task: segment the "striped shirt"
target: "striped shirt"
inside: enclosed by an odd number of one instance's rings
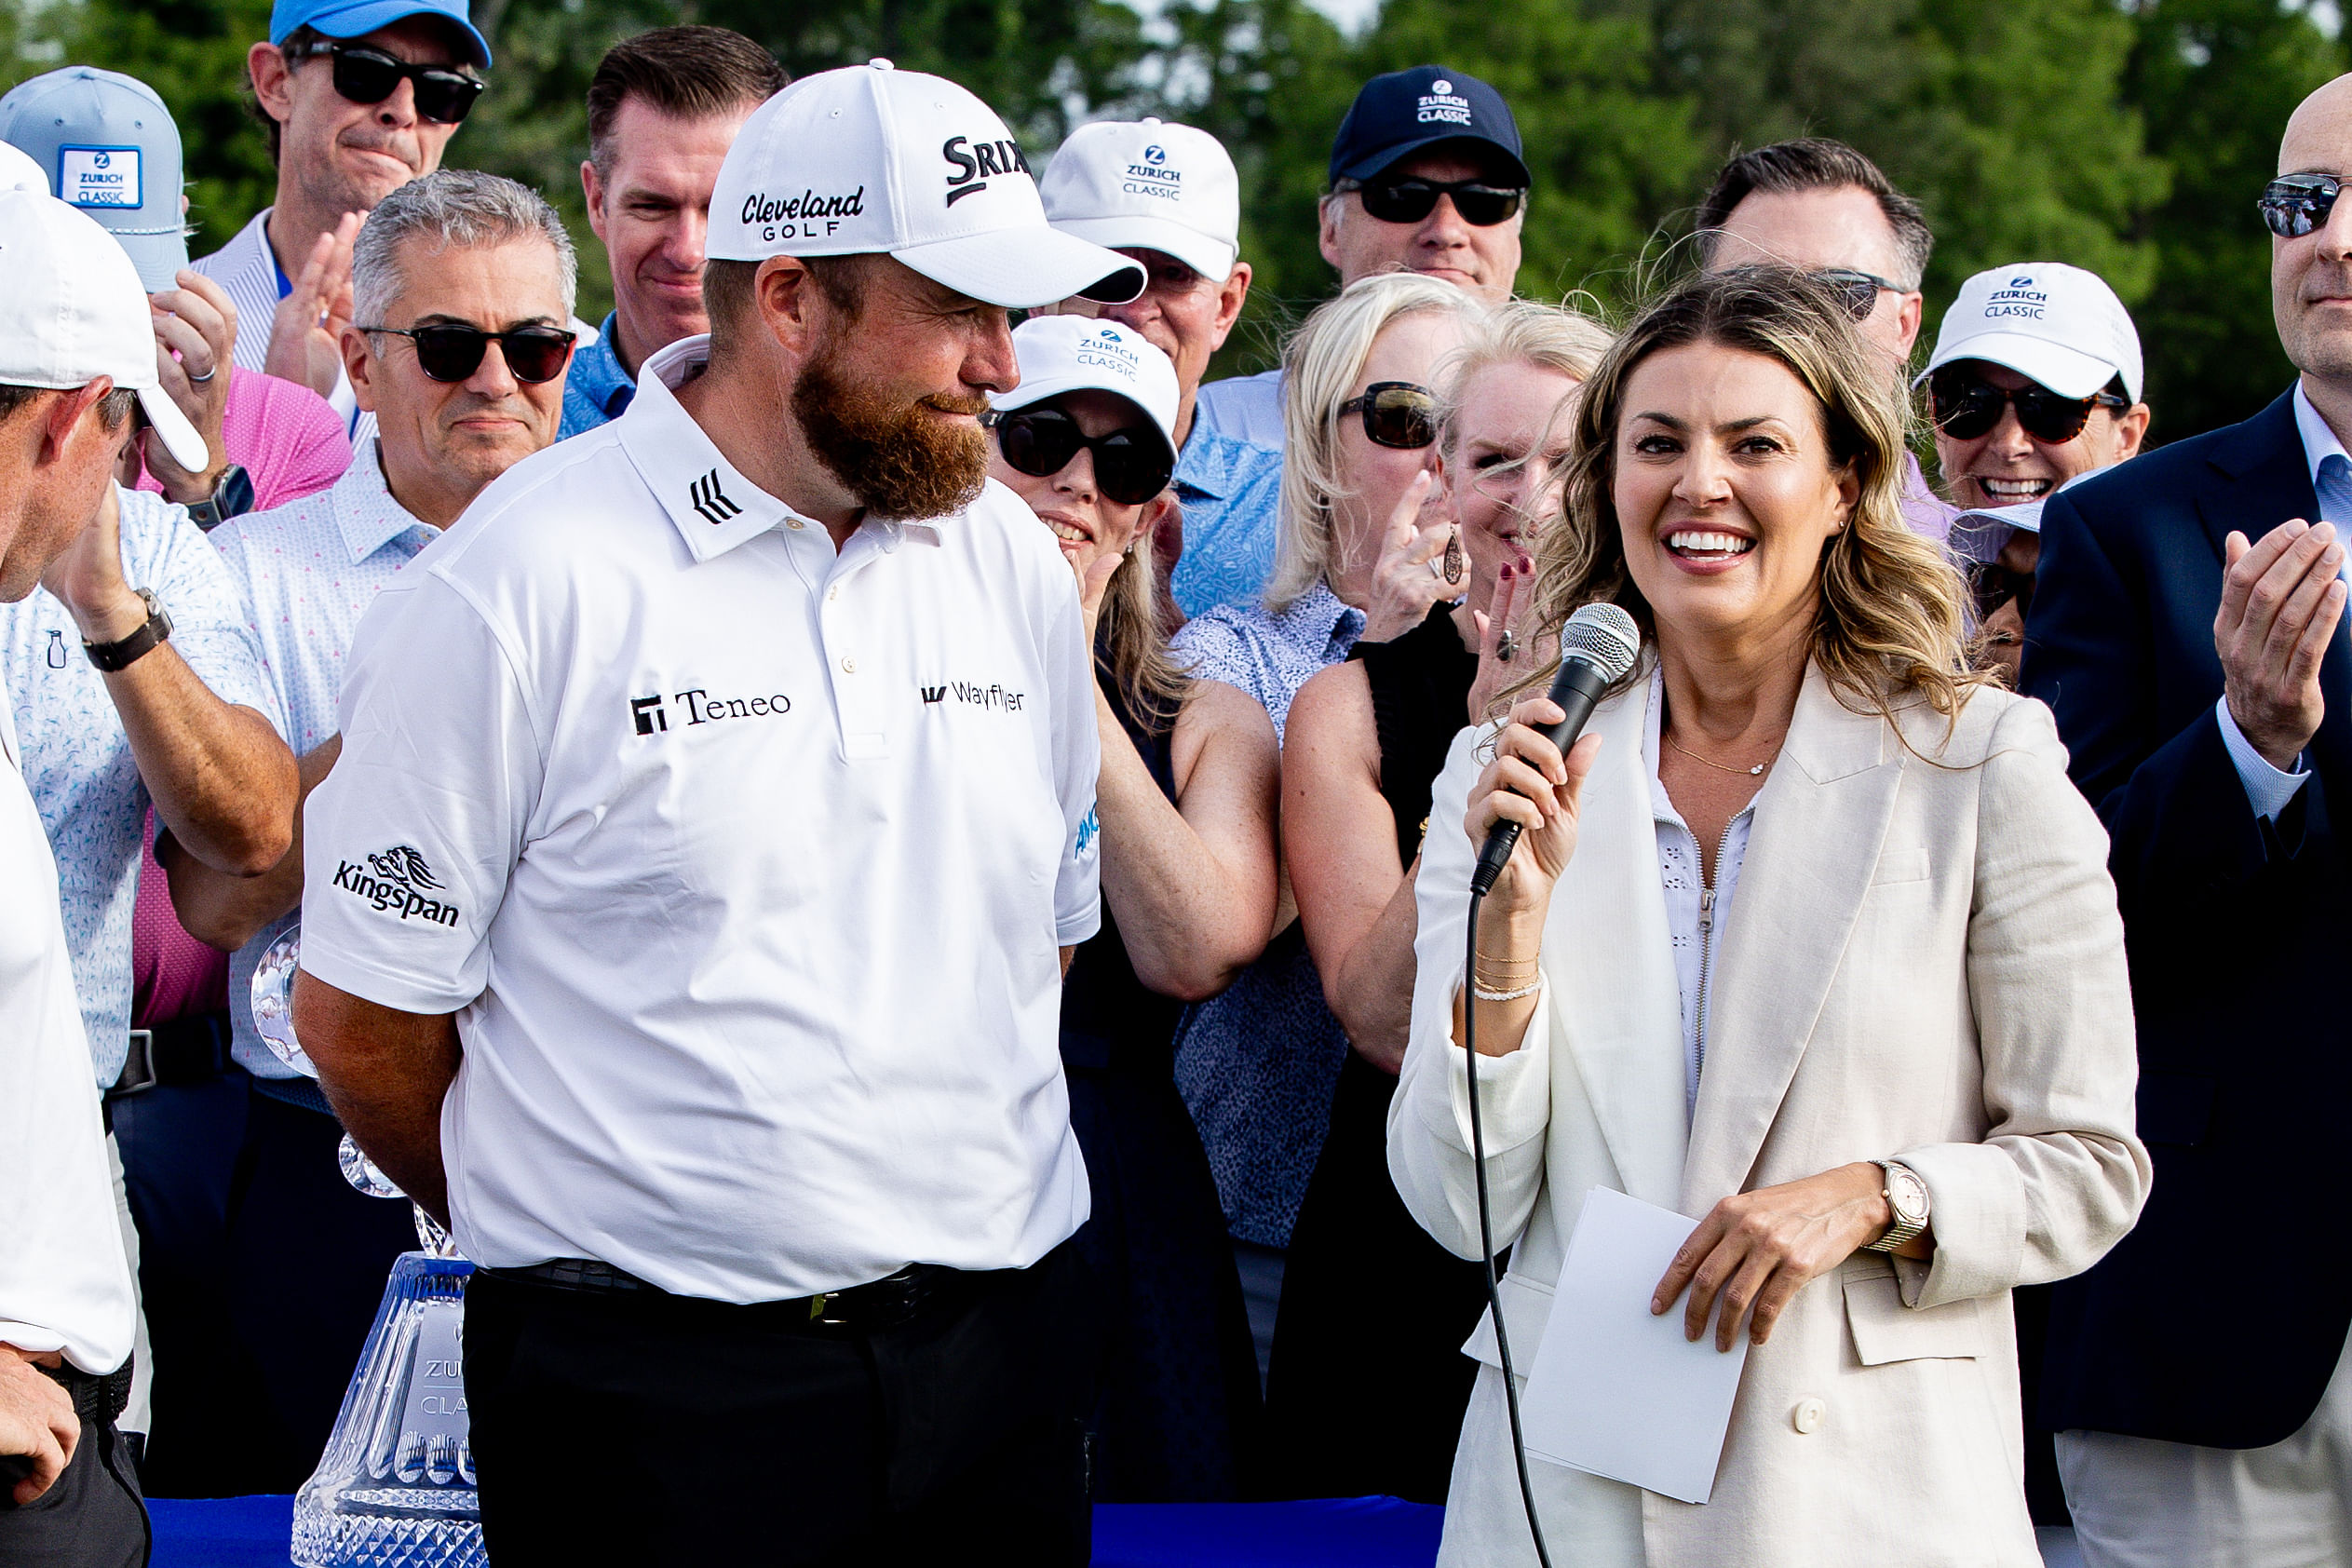
[[[191,263],[192,269],[220,284],[236,308],[238,325],[231,362],[254,373],[264,371],[277,306],[292,290],[292,282],[281,270],[271,246],[266,225],[275,208],[265,208],[221,249]],[[376,434],[375,416],[358,410],[353,389],[339,366],[334,388],[327,399],[341,418],[354,450],[360,449]]]

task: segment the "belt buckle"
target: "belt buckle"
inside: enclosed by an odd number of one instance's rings
[[[809,1320],[814,1323],[839,1324],[841,1319],[825,1318],[824,1313],[828,1304],[839,1292],[818,1292],[809,1298]]]
[[[148,1029],[131,1029],[127,1032],[127,1046],[125,1061],[115,1083],[106,1093],[107,1098],[119,1100],[142,1093],[156,1086],[158,1079],[153,1059],[153,1032]]]

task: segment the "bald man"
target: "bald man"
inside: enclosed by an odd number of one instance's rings
[[[2086,1562],[2096,1568],[2188,1563],[2255,1568],[2352,1562],[2352,1301],[2334,1239],[2344,1126],[2352,1106],[2352,1016],[2342,981],[2352,933],[2345,856],[2352,847],[2352,652],[2343,632],[2345,532],[2352,517],[2352,205],[2337,198],[2352,169],[2352,75],[2314,92],[2287,123],[2275,181],[2252,192],[2271,236],[2275,322],[2298,382],[2246,423],[2170,445],[2051,497],[2043,514],[2038,585],[2026,625],[2022,685],[2053,706],[2076,781],[2105,818],[2131,958],[2140,1047],[2139,1129],[2156,1162],[2153,1194],[2135,1232],[2087,1275],[2056,1290],[2042,1400]]]

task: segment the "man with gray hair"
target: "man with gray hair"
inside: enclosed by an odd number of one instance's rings
[[[561,416],[577,264],[572,244],[552,208],[525,185],[480,171],[440,170],[395,190],[373,210],[353,247],[354,324],[341,334],[345,368],[361,408],[376,415],[377,431],[335,486],[284,507],[235,520],[211,535],[239,584],[286,714],[305,799],[340,754],[336,705],[351,635],[374,595],[508,466],[553,443]],[[236,953],[231,965],[232,1060],[248,1090],[233,1113],[244,1122],[241,1154],[207,1174],[220,1183],[224,1232],[209,1252],[236,1266],[223,1280],[241,1348],[264,1367],[264,1430],[237,1437],[276,1468],[257,1468],[245,1490],[285,1492],[300,1482],[324,1441],[393,1258],[411,1243],[407,1207],[362,1197],[342,1182],[334,1156],[341,1131],[315,1085],[279,1064],[253,1029],[250,981],[260,956],[294,921],[304,885],[299,806],[291,851],[267,874],[240,880],[212,872],[167,843],[159,847],[178,912],[190,932]],[[227,1180],[240,1159],[250,1162],[254,1179],[233,1194]],[[238,1420],[237,1401],[221,1401],[221,1420]]]

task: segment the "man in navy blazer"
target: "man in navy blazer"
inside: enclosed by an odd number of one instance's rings
[[[2335,1235],[2352,1100],[2352,833],[2332,819],[2352,814],[2352,651],[2344,629],[2343,530],[2352,517],[2352,204],[2335,198],[2352,170],[2352,74],[2316,91],[2291,116],[2262,214],[2273,232],[2274,315],[2299,383],[2253,419],[2159,450],[2053,497],[2045,508],[2036,595],[2027,623],[2022,685],[2053,707],[2077,783],[2105,819],[2129,947],[2142,1070],[2138,1127],[2156,1163],[2153,1192],[2135,1232],[2088,1274],[2056,1289],[2040,1416],[2052,1428],[2086,1561],[2102,1564],[2352,1562],[2352,1370],[2345,1367],[2352,1299]]]

